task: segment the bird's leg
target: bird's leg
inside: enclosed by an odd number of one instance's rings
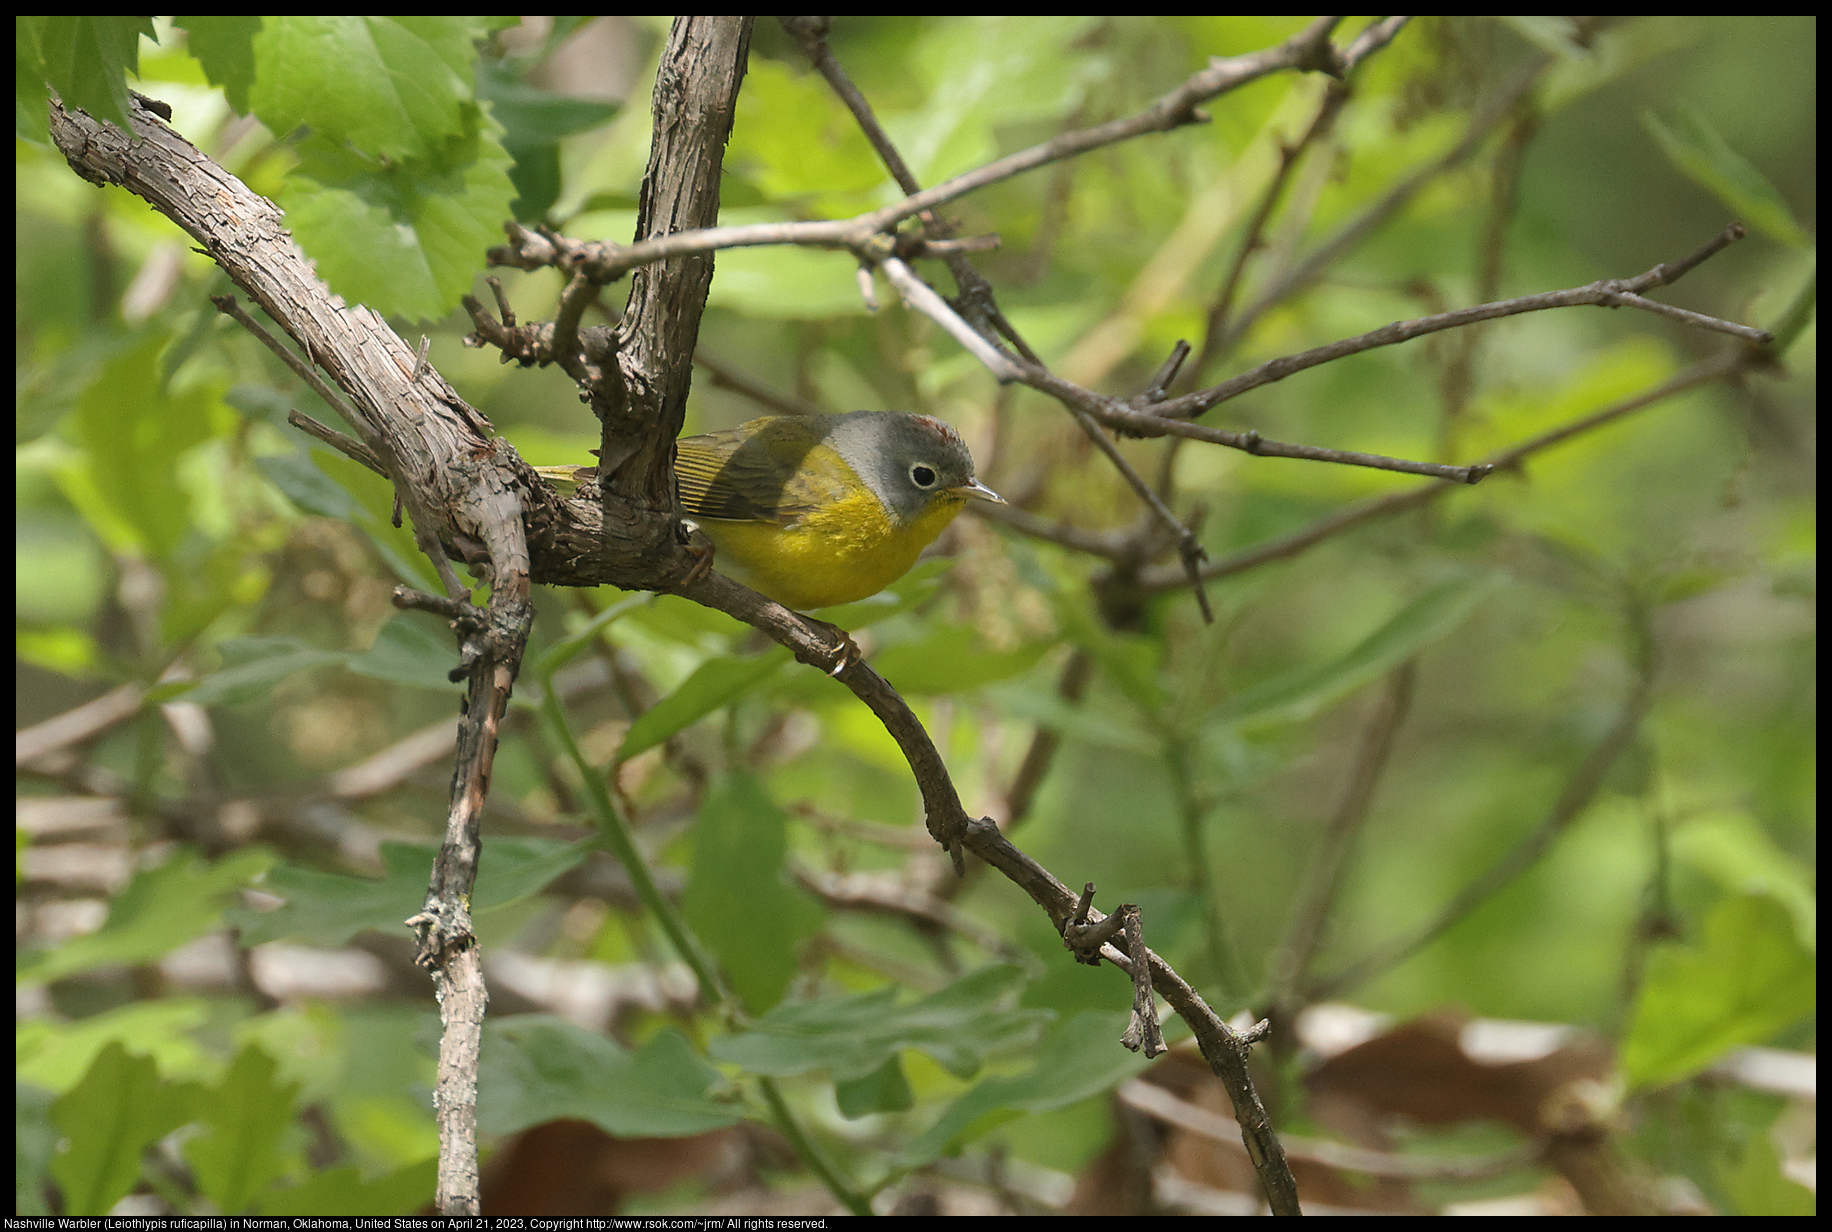
[[[809,626],[829,636],[836,643],[834,651],[836,656],[834,664],[828,671],[829,676],[837,677],[848,667],[863,661],[864,655],[860,648],[847,632],[836,625],[802,614],[801,619]]]
[[[694,558],[694,563],[686,577],[676,586],[676,590],[685,589],[707,576],[711,571],[714,563],[715,551],[711,546],[688,544],[687,550]]]
[[[675,525],[676,542],[684,548],[695,560],[687,575],[674,589],[682,590],[701,580],[711,572],[716,552],[714,546],[695,521],[682,517]]]

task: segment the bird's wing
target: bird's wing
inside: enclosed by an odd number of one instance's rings
[[[727,430],[678,440],[675,465],[682,508],[690,515],[716,519],[793,524],[818,504],[818,497],[796,473],[807,447],[792,449],[768,448],[759,434]]]

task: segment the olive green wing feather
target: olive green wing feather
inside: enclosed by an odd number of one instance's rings
[[[682,509],[691,516],[726,520],[771,522],[785,525],[794,523],[820,504],[820,495],[799,471],[808,451],[817,444],[811,433],[806,439],[765,438],[764,434],[728,430],[677,440],[675,466]]]

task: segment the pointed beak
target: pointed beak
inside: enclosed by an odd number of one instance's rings
[[[1008,503],[998,494],[975,479],[969,483],[953,489],[965,496],[998,504],[1004,504]]]

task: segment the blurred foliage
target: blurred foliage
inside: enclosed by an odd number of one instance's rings
[[[1393,672],[1416,672],[1410,709],[1342,872],[1309,974],[1336,973],[1419,927],[1536,832],[1652,670],[1647,707],[1595,790],[1526,866],[1403,961],[1338,994],[1396,1016],[1441,1007],[1594,1027],[1622,1045],[1636,1158],[1742,1213],[1798,1211],[1803,1191],[1780,1175],[1775,1100],[1653,1124],[1712,1095],[1694,1077],[1744,1043],[1813,1048],[1815,645],[1813,19],[1652,17],[1578,36],[1566,20],[1419,19],[1360,67],[1337,123],[1303,154],[1245,265],[1225,343],[1183,387],[1408,316],[1636,273],[1687,254],[1739,216],[1755,233],[1657,296],[1692,310],[1792,332],[1777,370],[1684,392],[1437,502],[1211,585],[1212,627],[1186,591],[1128,592],[1086,554],[968,517],[893,591],[838,612],[933,733],[970,811],[995,815],[1060,880],[1143,906],[1147,940],[1217,1007],[1265,1006],[1274,953]],[[17,722],[24,729],[129,684],[145,702],[20,774],[19,1210],[409,1213],[431,1198],[430,988],[324,998],[260,991],[264,959],[361,938],[398,952],[443,821],[447,750],[378,793],[328,777],[452,717],[452,646],[438,623],[393,612],[388,588],[429,578],[380,480],[286,427],[286,409],[335,416],[207,301],[223,278],[144,202],[79,181],[44,141],[44,90],[118,116],[125,69],[208,154],[274,200],[334,291],[431,332],[430,360],[535,464],[583,463],[598,434],[558,370],[521,371],[465,346],[456,304],[511,212],[586,238],[628,239],[649,140],[648,90],[666,24],[639,18],[517,27],[470,17],[199,19],[20,18],[16,161]],[[982,869],[957,886],[922,834],[919,796],[894,742],[850,694],[720,615],[665,596],[587,622],[622,595],[540,592],[531,661],[572,634],[584,649],[553,681],[569,732],[752,1014],[748,1027],[662,997],[602,1004],[592,1030],[549,1015],[492,1019],[480,1110],[487,1141],[561,1115],[630,1137],[672,1137],[770,1117],[763,1074],[849,1182],[868,1192],[959,1152],[1076,1173],[1107,1145],[1109,1093],[1142,1064],[1116,1046],[1130,992],[1119,974],[1075,966],[1034,906]],[[1181,338],[1197,344],[1256,208],[1325,96],[1323,78],[1278,74],[1211,102],[1209,121],[1054,164],[949,205],[961,234],[1001,237],[976,263],[1029,343],[1063,375],[1128,397]],[[893,304],[867,314],[845,254],[754,247],[720,253],[700,353],[754,383],[827,408],[920,410],[958,425],[992,486],[1047,523],[1122,534],[1142,518],[1135,495],[1050,399],[995,383],[928,321]],[[1326,364],[1222,406],[1206,423],[1337,448],[1467,462],[1642,393],[1731,341],[1640,312],[1573,309],[1522,316]],[[1287,38],[1292,18],[840,18],[831,44],[923,183],[1145,105],[1208,62]],[[497,754],[477,907],[484,947],[665,982],[679,955],[605,877],[585,782],[536,717],[526,675]],[[845,216],[898,198],[858,128],[779,26],[760,21],[725,168],[723,222]],[[1122,440],[1219,559],[1418,481],[1390,473]],[[903,876],[973,923],[953,930],[821,896],[821,875]],[[701,370],[687,430],[725,428],[761,410]],[[1280,280],[1403,184],[1415,190],[1308,282]],[[1440,165],[1498,89],[1538,65],[1531,89],[1463,159]],[[561,278],[497,270],[522,321],[551,316]],[[1037,732],[1058,742],[1036,794],[1012,795]],[[241,947],[221,978],[179,960],[225,935]],[[1301,1090],[1270,1072],[1272,1103],[1302,1124]],[[47,820],[102,801],[100,830]],[[566,50],[599,39],[584,80]]]

